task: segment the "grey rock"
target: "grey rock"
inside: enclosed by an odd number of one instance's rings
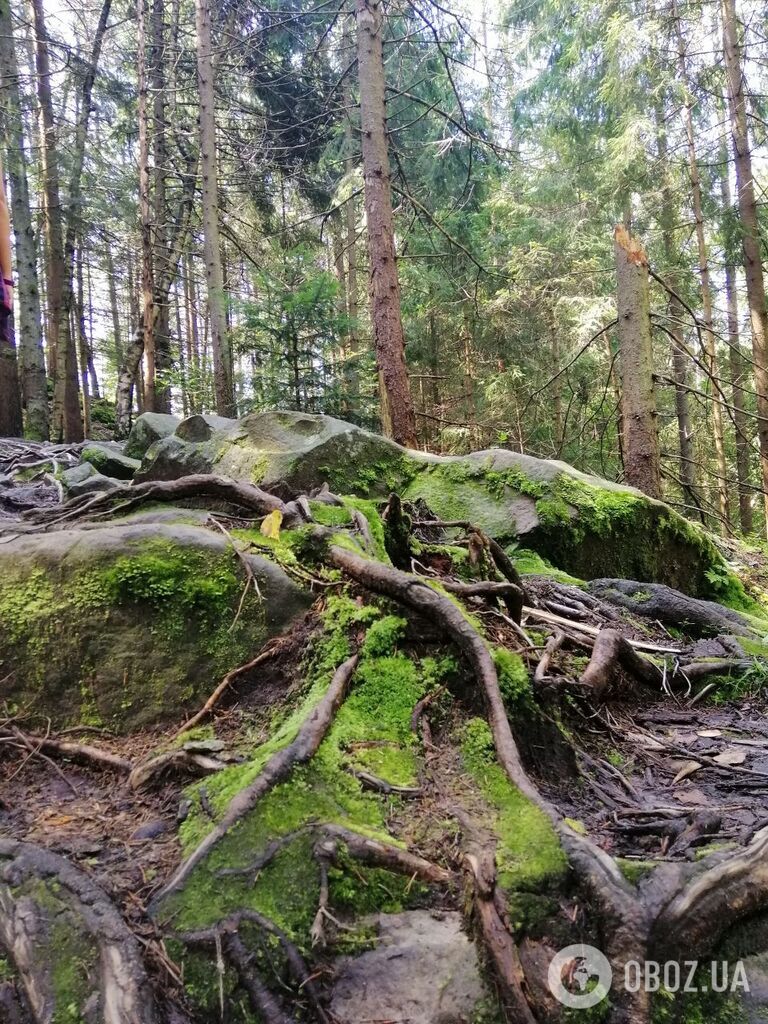
[[[65,497],[70,498],[86,493],[107,491],[121,485],[122,481],[114,479],[104,475],[97,470],[92,463],[85,461],[76,466],[64,471],[59,478],[64,491]]]
[[[384,499],[394,489],[409,501],[423,501],[439,519],[472,521],[500,542],[533,548],[554,565],[582,579],[614,575],[630,579],[659,581],[704,598],[713,592],[707,574],[718,558],[714,547],[674,510],[637,490],[585,474],[559,461],[542,460],[504,449],[491,449],[462,456],[436,456],[406,449],[381,436],[333,417],[295,412],[275,411],[248,415],[236,421],[194,415],[180,423],[174,433],[154,442],[147,451],[134,480],[170,480],[194,473],[213,473],[258,484],[286,498],[320,491],[325,484],[335,494]],[[622,498],[612,504],[599,500],[601,492],[610,492]]]
[[[133,426],[125,445],[124,454],[130,458],[141,459],[152,443],[173,433],[180,422],[177,417],[165,414],[155,413],[144,413],[138,417]]]
[[[0,547],[0,607],[19,609],[11,621],[0,614],[0,697],[20,704],[60,725],[81,719],[86,711],[114,729],[124,730],[179,717],[198,707],[216,680],[273,636],[289,628],[308,608],[312,599],[274,563],[258,555],[246,555],[262,598],[239,618],[236,630],[230,632],[246,579],[227,539],[216,531],[181,523],[139,523],[126,519],[80,529],[11,534]],[[221,587],[227,576],[231,581],[222,606]],[[207,588],[204,582],[209,573],[217,585]]]
[[[435,913],[424,911],[410,911],[398,914],[378,916],[379,942],[377,948],[354,958],[343,958],[339,963],[330,1006],[331,1016],[341,1024],[358,1024],[373,1020],[406,1021],[410,1024],[469,1024],[478,1002],[486,996],[475,948],[461,928],[461,916],[458,912]]]
[[[131,840],[147,840],[156,838],[170,830],[170,823],[162,819],[155,819],[146,822],[134,830],[130,837]]]
[[[140,466],[140,460],[126,456],[117,444],[106,442],[90,442],[83,450],[81,458],[84,462],[92,464],[103,475],[122,480],[131,480]]]
[[[749,632],[749,621],[741,614],[715,602],[692,598],[670,587],[661,584],[620,579],[597,579],[590,582],[588,590],[597,597],[632,611],[637,614],[667,623],[705,637],[716,637],[719,633],[730,632],[745,635]]]

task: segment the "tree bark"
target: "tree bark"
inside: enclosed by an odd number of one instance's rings
[[[621,225],[617,225],[614,234],[614,246],[617,274],[618,330],[620,370],[622,386],[622,413],[625,477],[627,482],[654,498],[661,498],[660,460],[656,423],[656,407],[652,373],[652,343],[651,336],[648,261],[642,245]]]
[[[744,260],[747,297],[750,314],[755,381],[757,394],[758,431],[764,504],[766,510],[765,527],[768,532],[768,312],[766,308],[766,293],[761,258],[761,248],[754,180],[748,131],[746,102],[736,15],[735,0],[721,0],[724,57],[731,131],[736,172],[736,181]]]
[[[406,366],[399,283],[396,259],[385,107],[385,85],[382,40],[382,0],[356,0],[358,64],[360,94],[362,147],[370,272],[369,290],[380,395],[382,428],[385,434],[401,444],[414,447],[417,442],[415,415]]]
[[[231,345],[226,319],[224,281],[219,230],[218,174],[217,166],[214,82],[212,60],[211,0],[196,0],[197,61],[199,104],[200,157],[202,180],[202,215],[208,306],[214,375],[214,390],[217,414],[224,416],[236,416]]]
[[[66,282],[71,280],[65,261],[63,213],[60,195],[58,151],[52,101],[49,47],[42,0],[32,0],[34,22],[37,89],[41,123],[41,153],[47,244],[47,284],[48,322],[54,382],[54,395],[52,433],[56,440],[78,441],[84,437],[79,405],[76,350],[70,322],[70,297],[65,294]]]
[[[680,459],[680,479],[683,499],[690,508],[701,510],[701,503],[696,480],[696,465],[689,402],[689,358],[685,353],[682,327],[684,311],[676,296],[670,296],[669,311],[672,322],[671,326],[673,375],[675,383],[675,401]],[[662,185],[661,194],[661,215],[662,239],[667,275],[674,290],[678,291],[677,255],[679,251],[675,238],[676,209],[670,184],[667,140],[663,109],[661,103],[656,106],[657,144]]]
[[[22,399],[26,414],[26,435],[35,440],[47,440],[49,436],[49,416],[45,362],[37,268],[37,247],[30,201],[23,119],[15,45],[9,0],[0,0],[0,68],[2,72],[2,93],[6,130],[5,145],[11,190],[11,205],[16,251],[19,328],[18,356]]]
[[[713,328],[714,320],[708,249],[704,227],[701,183],[697,160],[693,114],[693,101],[689,89],[685,44],[676,0],[671,0],[671,9],[677,43],[679,75],[685,94],[683,107],[686,133],[691,194],[695,223],[703,317],[704,361],[712,390],[716,392],[718,371],[715,336]],[[727,487],[727,469],[724,439],[723,407],[717,400],[711,403],[713,436],[717,486],[717,506],[721,518],[720,529],[726,535],[732,532]]]

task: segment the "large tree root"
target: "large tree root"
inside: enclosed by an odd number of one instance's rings
[[[296,765],[307,762],[316,752],[345,696],[359,658],[355,655],[345,661],[336,671],[326,693],[306,718],[293,741],[273,755],[253,782],[238,793],[229,804],[221,820],[180,866],[155,898],[155,904],[181,887],[194,869],[241,818],[250,811],[267,792],[287,777]]]
[[[622,669],[641,683],[657,690],[664,686],[682,682],[685,686],[708,675],[732,672],[742,673],[749,670],[753,663],[747,660],[727,659],[683,665],[676,664],[666,671],[640,655],[627,639],[617,629],[602,629],[596,637],[590,661],[580,679],[581,684],[587,687],[597,699],[602,699],[607,689],[618,677]]]
[[[64,1013],[67,1008],[57,1005],[52,969],[57,957],[67,958],[68,949],[60,946],[62,934],[72,943],[79,937],[86,948],[93,946],[96,955],[88,979],[92,992],[88,1001],[98,1010],[98,1018],[106,1024],[155,1024],[156,1016],[147,978],[136,941],[106,893],[86,875],[64,859],[36,845],[0,838],[0,942],[21,980],[28,1009],[35,1024],[49,1024],[56,1013]]]
[[[304,516],[298,504],[293,502],[287,503],[254,485],[224,477],[205,474],[197,474],[170,481],[153,481],[117,487],[109,491],[100,493],[84,502],[80,496],[55,509],[56,515],[52,517],[50,508],[41,512],[32,519],[50,526],[75,519],[118,512],[122,515],[147,502],[170,502],[203,496],[226,501],[263,516],[277,510],[282,514],[284,524],[288,526],[303,521]],[[117,501],[120,507],[113,507]]]

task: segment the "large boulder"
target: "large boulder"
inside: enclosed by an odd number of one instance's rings
[[[241,561],[224,535],[178,520],[174,522],[148,522],[146,513],[138,522],[130,517],[113,523],[57,532],[20,534],[0,545],[0,699],[51,719],[52,723],[85,722],[123,729],[166,719],[176,720],[207,696],[225,672],[251,657],[268,637],[284,630],[308,608],[311,600],[276,564],[258,556],[246,555],[259,588],[247,591],[239,616],[237,612],[247,580]]]
[[[237,421],[195,416],[181,422],[173,434],[157,440],[148,450],[135,480],[174,479],[190,473],[217,473],[271,487],[281,485],[293,491],[308,491],[327,483],[335,493],[384,498],[393,489],[410,499],[423,499],[440,520],[471,520],[503,544],[530,548],[580,579],[608,576],[662,582],[698,597],[720,597],[730,584],[727,568],[709,536],[662,502],[652,500],[637,490],[585,474],[562,462],[539,459],[504,449],[492,449],[463,456],[438,456],[408,450],[379,435],[334,418],[294,412],[269,412],[249,415]]]
[[[90,464],[105,476],[122,480],[131,480],[140,465],[140,460],[126,456],[120,445],[114,442],[91,442],[83,449],[81,457],[82,461]]]
[[[179,418],[168,414],[152,413],[145,413],[138,417],[133,425],[125,445],[124,454],[129,457],[139,459],[143,457],[149,447],[156,441],[173,433],[179,424]]]

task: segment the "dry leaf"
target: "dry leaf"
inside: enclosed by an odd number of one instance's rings
[[[279,509],[275,509],[264,518],[261,524],[260,531],[262,535],[270,539],[279,540],[283,514]]]
[[[676,784],[688,777],[701,768],[702,766],[699,762],[691,760],[685,762],[676,775],[673,780],[673,784]]]
[[[725,750],[715,756],[714,760],[719,764],[727,766],[733,766],[743,764],[747,756],[746,752],[736,747],[727,747]]]

